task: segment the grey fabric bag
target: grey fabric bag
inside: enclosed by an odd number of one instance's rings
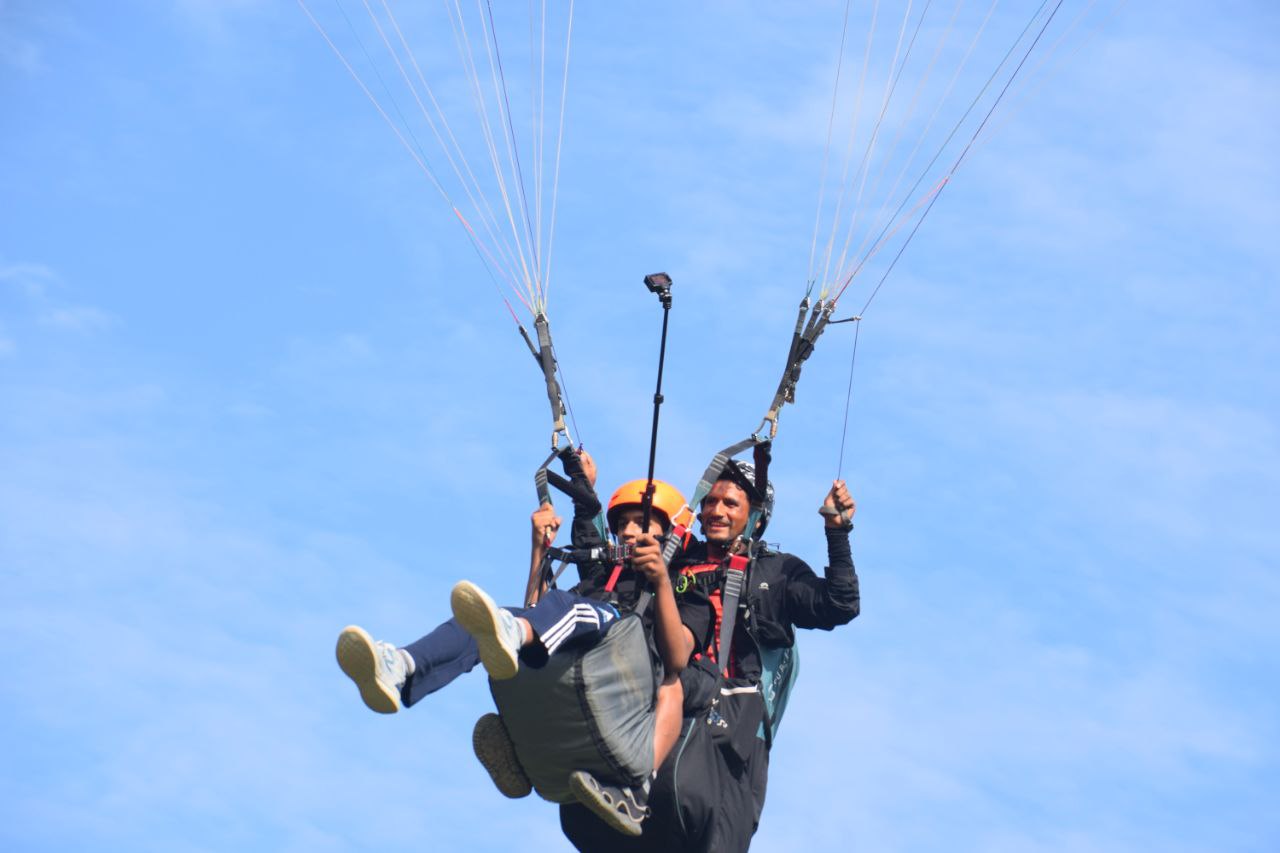
[[[634,786],[649,778],[653,769],[654,714],[658,681],[640,618],[629,615],[615,622],[597,643],[584,649],[561,649],[540,668],[522,666],[516,678],[490,682],[491,692],[524,769],[540,797],[559,804],[576,801],[567,783],[571,772],[584,769],[605,782]]]

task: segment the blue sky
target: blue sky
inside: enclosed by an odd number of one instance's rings
[[[464,233],[295,4],[249,0],[97,3],[0,1],[0,616],[9,642],[0,694],[0,846],[7,850],[276,850],[565,848],[550,805],[501,799],[469,753],[471,723],[492,704],[476,675],[391,719],[367,712],[332,660],[335,634],[351,621],[403,644],[445,618],[450,585],[465,576],[512,600],[522,592],[533,474],[550,433],[541,381]],[[862,323],[844,471],[860,504],[853,550],[863,584],[864,614],[846,629],[802,638],[804,669],[773,758],[768,805],[754,849],[918,851],[1276,850],[1280,835],[1273,793],[1280,781],[1280,597],[1277,282],[1280,14],[1268,3],[1103,5],[1102,24],[959,170]],[[773,393],[806,272],[843,5],[586,4],[576,16],[549,311],[581,439],[600,458],[603,487],[644,473],[660,310],[639,279],[662,268],[676,280],[657,472],[690,489],[711,453],[752,430]],[[769,537],[819,567],[824,559],[815,508],[838,466],[852,326],[824,336],[778,434],[774,470],[780,505]],[[422,52],[447,70],[447,51],[429,39]]]

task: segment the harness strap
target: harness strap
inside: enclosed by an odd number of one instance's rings
[[[751,561],[739,554],[729,557],[722,599],[722,614],[717,655],[717,664],[726,675],[732,666],[730,657],[736,622],[737,611],[745,584],[746,574]]]
[[[542,463],[535,472],[535,486],[539,502],[539,505],[552,503],[550,492],[548,485],[548,466],[556,459],[559,454],[559,450],[554,448],[550,454]]]
[[[608,592],[613,592],[617,582],[623,569],[623,564],[620,562],[614,567],[604,588]]]
[[[564,561],[551,577],[548,583],[548,588],[555,588],[556,585],[560,577],[568,567],[570,565],[569,561]],[[550,567],[548,564],[548,574],[550,571]]]

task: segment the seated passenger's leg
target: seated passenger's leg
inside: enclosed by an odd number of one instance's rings
[[[438,626],[425,636],[402,648],[410,657],[414,665],[400,693],[404,706],[411,706],[426,696],[445,686],[480,663],[478,646],[473,638],[461,628],[455,619],[451,619]]]
[[[404,651],[387,642],[376,641],[359,626],[349,626],[341,632],[336,645],[336,657],[341,668],[358,686],[362,700],[371,709],[380,713],[389,714],[397,712],[401,706],[401,689],[414,662]]]

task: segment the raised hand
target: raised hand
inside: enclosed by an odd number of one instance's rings
[[[844,480],[835,480],[822,505],[818,512],[824,517],[826,527],[850,529],[853,525],[853,517],[856,510],[856,504],[849,492]]]

